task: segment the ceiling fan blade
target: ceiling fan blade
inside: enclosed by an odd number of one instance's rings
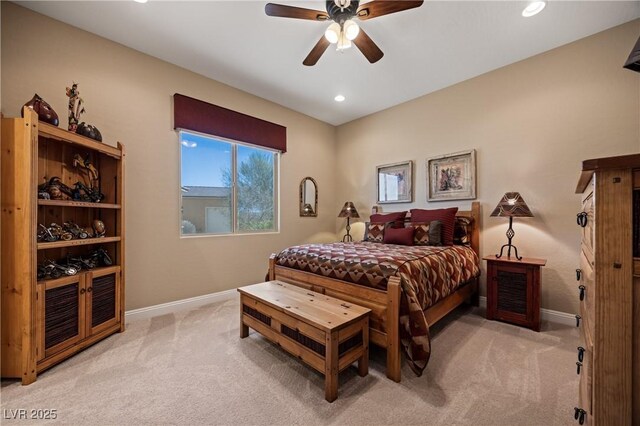
[[[290,18],[320,21],[324,21],[329,19],[327,12],[277,4],[269,3],[265,7],[265,13],[269,16]]]
[[[353,41],[356,46],[363,54],[369,61],[370,63],[374,63],[380,60],[384,55],[384,54],[372,39],[360,28],[358,35]]]
[[[321,38],[308,55],[302,63],[306,66],[311,66],[315,65],[331,43],[323,36]]]
[[[371,1],[360,5],[356,13],[359,19],[364,20],[370,19],[418,7],[422,5],[424,1],[420,0],[414,1],[405,0],[401,1],[373,0]]]

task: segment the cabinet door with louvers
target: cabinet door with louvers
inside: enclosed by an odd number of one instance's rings
[[[85,277],[86,283],[86,335],[88,336],[96,334],[119,323],[120,319],[120,293],[121,289],[120,284],[120,267],[111,267],[89,272]]]
[[[37,307],[36,313],[37,317],[36,325],[37,361],[60,352],[82,340],[85,336],[85,291],[83,276],[77,275],[39,282],[37,286],[37,295],[36,299]]]

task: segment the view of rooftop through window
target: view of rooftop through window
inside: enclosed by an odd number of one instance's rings
[[[272,151],[183,131],[180,132],[181,160],[182,234],[220,234],[277,231],[276,178],[277,174],[278,154]]]

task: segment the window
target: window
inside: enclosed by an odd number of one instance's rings
[[[179,135],[181,154],[181,235],[202,234],[218,234],[276,232],[278,227],[277,200],[278,152],[190,132],[180,131]]]

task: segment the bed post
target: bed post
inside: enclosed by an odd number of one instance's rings
[[[480,244],[479,231],[480,227],[481,215],[480,206],[480,202],[474,201],[471,208],[471,216],[473,219],[471,234],[471,247],[476,253],[480,258],[480,250],[479,252]]]
[[[400,277],[394,276],[389,279],[387,287],[387,325],[386,329],[387,339],[387,377],[396,382],[400,382],[401,378],[401,352],[399,331],[400,303],[401,288],[400,285]]]
[[[471,246],[480,259],[480,242],[479,233],[481,217],[480,203],[476,201],[477,202],[472,202],[471,213],[473,220],[471,235]],[[470,298],[470,303],[474,306],[478,307],[479,305],[480,287],[478,278],[475,278],[475,284],[476,290]]]
[[[275,264],[276,256],[278,256],[274,253],[272,253],[269,258],[268,280],[271,281],[275,280]]]

